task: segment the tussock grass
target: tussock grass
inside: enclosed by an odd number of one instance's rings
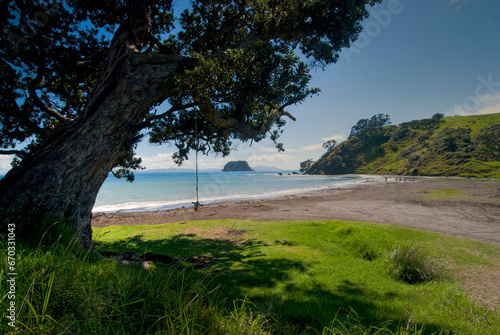
[[[443,267],[437,263],[437,261],[425,253],[420,249],[414,246],[396,246],[388,258],[388,266],[393,276],[397,279],[409,284],[415,284],[435,281],[445,277]]]

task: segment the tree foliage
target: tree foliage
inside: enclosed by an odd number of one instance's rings
[[[91,246],[92,231],[90,226],[92,211],[99,189],[109,173],[132,180],[131,170],[140,168],[141,160],[133,154],[137,144],[146,133],[152,143],[172,143],[177,149],[173,157],[180,165],[188,156],[189,151],[196,149],[205,154],[212,152],[228,155],[233,141],[259,141],[269,135],[280,151],[284,146],[277,142],[286,118],[296,120],[286,109],[319,92],[318,88],[309,87],[312,68],[335,63],[342,48],[349,47],[361,31],[361,21],[368,16],[367,5],[374,5],[382,0],[315,1],[297,0],[193,0],[180,15],[174,11],[179,2],[168,0],[102,0],[97,2],[85,0],[17,1],[3,1],[0,6],[0,109],[0,154],[17,154],[18,163],[0,182],[0,224],[9,220],[33,222],[25,219],[28,209],[32,218],[49,214],[72,223],[83,244]]]
[[[151,143],[173,142],[177,148],[176,159],[179,164],[195,146],[194,121],[198,122],[199,149],[203,152],[229,153],[232,139],[260,141],[268,132],[275,142],[284,123],[285,108],[319,92],[318,88],[309,88],[311,64],[305,64],[296,54],[297,49],[315,64],[326,65],[336,61],[341,50],[355,40],[361,30],[360,21],[368,16],[365,4],[372,5],[379,1],[349,1],[345,2],[288,0],[284,1],[219,1],[197,0],[176,19],[171,1],[119,1],[54,0],[46,2],[26,1],[10,1],[2,3],[1,25],[0,81],[1,113],[0,143],[3,153],[25,155],[58,128],[90,115],[99,99],[90,105],[106,72],[106,62],[110,57],[109,48],[113,40],[119,38],[121,29],[126,29],[127,20],[141,20],[149,26],[137,32],[134,54],[153,65],[161,66],[167,54],[184,60],[175,73],[165,78],[163,95],[155,99],[137,129],[131,129],[132,135],[127,146],[131,151],[140,131],[149,129]],[[116,166],[129,167],[138,165],[121,161]],[[21,143],[29,143],[22,149],[14,149]]]
[[[418,120],[414,120],[400,124],[401,128],[405,129],[409,128],[413,129],[426,130],[430,130],[438,128],[444,116],[444,114],[440,113],[435,113],[431,118]]]
[[[373,116],[369,119],[360,119],[351,129],[349,137],[350,138],[361,135],[370,136],[378,134],[382,128],[386,125],[390,124],[390,116],[386,114],[378,114]]]
[[[491,126],[483,128],[479,134],[478,135],[476,139],[478,142],[495,151],[500,154],[500,124],[496,124]]]
[[[338,146],[338,142],[335,140],[330,140],[324,143],[323,143],[322,147],[327,150],[327,154],[328,153],[332,151]]]
[[[300,172],[305,173],[314,162],[314,160],[313,159],[309,159],[300,163]]]

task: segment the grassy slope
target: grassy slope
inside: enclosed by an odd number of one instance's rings
[[[278,333],[290,334],[291,328],[304,330],[321,329],[329,324],[340,309],[340,319],[347,318],[345,311],[354,310],[360,318],[357,322],[366,326],[392,320],[387,327],[393,330],[407,322],[405,316],[410,306],[410,317],[418,328],[424,327],[424,334],[442,330],[462,334],[492,334],[500,331],[500,314],[477,306],[464,295],[456,280],[447,280],[417,285],[408,285],[393,279],[387,270],[386,252],[397,245],[412,244],[422,248],[450,269],[450,274],[464,268],[475,272],[481,267],[498,270],[499,247],[423,231],[380,224],[334,221],[294,222],[261,222],[222,220],[151,226],[111,227],[95,230],[99,250],[165,253],[179,258],[211,254],[219,260],[215,265],[204,270],[207,276],[220,283],[228,300],[249,298],[261,312],[270,313],[279,323],[272,322]]]
[[[476,137],[482,128],[500,123],[500,114],[493,114],[489,115],[444,117],[436,130],[411,128],[407,133],[403,134],[400,127],[391,126],[385,128],[387,141],[365,145],[361,149],[359,144],[356,150],[346,150],[349,146],[353,147],[348,140],[331,153],[323,157],[314,164],[308,172],[315,174],[324,171],[329,174],[346,173],[404,174],[456,176],[467,176],[500,178],[500,163],[499,159],[485,153],[484,148],[475,142]],[[334,169],[329,166],[330,162],[335,155],[341,156],[347,164],[347,169]],[[455,136],[456,147],[450,150],[445,142]],[[369,155],[378,149],[375,160]]]

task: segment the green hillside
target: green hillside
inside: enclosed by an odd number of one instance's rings
[[[460,176],[500,178],[500,113],[485,115],[442,117],[437,115],[430,119],[417,120],[404,123],[398,126],[387,126],[358,133],[342,143],[334,149],[326,153],[306,171],[310,174],[337,174],[360,173],[439,176]]]

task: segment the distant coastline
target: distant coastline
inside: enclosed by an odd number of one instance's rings
[[[360,120],[351,130],[351,134],[348,139],[337,145],[336,141],[322,157],[307,168],[307,174],[323,174],[338,175],[350,173],[393,174],[412,176],[454,176],[484,178],[500,178],[500,147],[498,140],[500,129],[500,113],[483,115],[445,117],[438,113],[429,119],[415,120],[396,125],[389,125],[383,126],[373,121],[376,116],[369,120],[365,119]]]
[[[157,169],[147,169],[135,171],[133,173],[159,173],[176,172],[180,172],[193,173],[197,170],[189,168],[177,168]],[[282,172],[287,170],[272,166],[256,166],[252,169],[255,171],[262,172]],[[205,168],[207,169],[201,168],[198,170],[201,172],[217,172],[221,171],[223,167],[218,168]]]

